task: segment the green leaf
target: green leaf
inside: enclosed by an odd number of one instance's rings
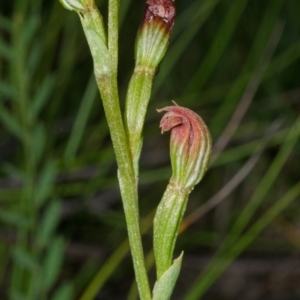
[[[26,296],[20,293],[19,291],[13,290],[11,293],[10,299],[13,300],[27,300]]]
[[[12,23],[10,19],[8,18],[7,18],[1,14],[0,15],[0,28],[5,30],[9,32],[11,31],[13,26],[12,27]]]
[[[14,58],[15,60],[15,54],[12,48],[4,42],[5,41],[0,39],[0,56],[4,58],[9,61],[13,61]]]
[[[61,205],[59,201],[58,200],[54,200],[52,201],[47,206],[45,212],[39,226],[38,233],[38,243],[41,248],[45,247],[45,246],[49,240],[51,240],[52,235],[59,221],[60,217]]]
[[[49,196],[52,188],[53,187],[53,183],[56,172],[55,164],[54,161],[49,161],[45,166],[43,170],[36,190],[35,195],[35,203],[39,205],[42,205]]]
[[[33,165],[37,165],[39,161],[42,156],[44,147],[45,145],[46,137],[46,133],[42,124],[37,124],[33,131],[32,140],[30,147],[30,160],[32,164]]]
[[[43,285],[45,290],[47,291],[52,288],[53,285],[58,277],[59,273],[60,273],[64,255],[65,249],[65,243],[63,239],[64,238],[57,238],[53,241],[52,241],[47,253],[44,263],[43,272]]]
[[[173,263],[169,269],[163,274],[159,280],[155,283],[153,291],[153,300],[166,300],[170,299],[171,296],[181,268],[182,261],[183,255],[183,251],[180,256],[176,259],[173,262]]]
[[[1,171],[3,171],[7,176],[8,177],[12,178],[17,181],[24,181],[26,180],[26,176],[23,171],[19,169],[15,166],[9,163],[3,163],[2,166]]]
[[[21,214],[16,212],[12,212],[0,209],[0,221],[6,224],[14,226],[21,228],[28,228],[29,226],[29,220],[26,218]]]
[[[38,115],[41,110],[45,105],[50,98],[51,93],[53,89],[54,83],[54,76],[49,75],[51,76],[47,76],[36,93],[31,107],[31,113],[34,118]]]
[[[92,107],[97,94],[97,87],[95,83],[94,76],[92,75],[89,81],[88,85],[86,89],[79,109],[76,118],[70,137],[68,141],[64,157],[69,161],[73,159],[77,151],[85,129],[87,125],[88,118],[92,110]]]
[[[8,130],[11,133],[21,140],[23,139],[22,128],[18,122],[16,118],[15,119],[1,103],[0,105],[0,117],[1,121]],[[0,83],[0,85],[0,95],[3,90],[1,89],[2,87]]]
[[[22,40],[24,48],[29,47],[30,44],[36,36],[37,31],[41,28],[39,27],[40,23],[40,19],[38,15],[39,14],[31,14],[30,18],[27,18],[26,22],[24,23],[24,27],[22,31],[22,35],[20,37],[21,41]]]
[[[24,267],[26,269],[31,271],[35,271],[38,267],[38,263],[33,255],[24,249],[20,248],[16,248],[13,254],[13,256],[14,260],[20,265]]]
[[[1,82],[0,80],[0,95],[9,98],[16,98],[17,96],[17,92],[14,87],[7,83],[2,80]],[[1,55],[1,50],[0,53]]]
[[[65,283],[61,285],[55,293],[51,300],[69,300],[73,299],[73,287],[71,283]]]
[[[36,41],[34,45],[32,45],[30,53],[28,53],[27,67],[28,73],[28,77],[31,78],[35,76],[36,76],[36,72],[37,70],[41,65],[40,63],[43,58],[43,49],[44,51],[42,44],[38,41]],[[45,80],[47,80],[47,78],[51,76],[47,75]],[[36,93],[35,91],[34,95],[34,97]],[[42,82],[41,85],[43,84]]]

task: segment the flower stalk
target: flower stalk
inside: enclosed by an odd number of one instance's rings
[[[139,217],[137,187],[135,179],[130,150],[123,124],[119,103],[119,99],[117,81],[117,64],[118,48],[117,44],[118,38],[118,10],[119,6],[117,0],[110,0],[109,10],[108,43],[106,36],[101,15],[96,6],[93,0],[60,0],[67,9],[75,10],[78,14],[92,55],[96,80],[101,96],[109,128],[118,166],[118,175],[126,220],[129,239],[138,289],[141,299],[151,300],[151,293],[145,266],[139,223]]]

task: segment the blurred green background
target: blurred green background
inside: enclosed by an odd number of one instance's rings
[[[300,0],[186,0],[177,2],[177,17],[169,49],[157,75],[145,125],[140,178],[140,209],[144,246],[152,282],[154,277],[151,247],[153,212],[161,197],[171,173],[169,157],[168,134],[162,136],[158,127],[160,118],[155,109],[171,104],[172,100],[197,112],[207,122],[213,137],[214,149],[210,167],[204,179],[192,192],[176,249],[177,254],[184,248],[185,255],[181,274],[173,298],[178,300],[217,299],[300,299],[300,185],[299,180],[300,136]],[[92,72],[92,61],[77,15],[64,9],[57,0],[5,1],[0,2],[0,160],[0,299],[46,299],[57,300],[80,299],[137,299],[131,259],[128,250],[126,229],[116,176],[116,165],[103,110]],[[144,1],[122,0],[120,19],[120,53],[119,74],[120,94],[123,108],[126,90],[134,65],[134,40],[143,12]],[[105,19],[107,14],[107,1],[96,1]]]

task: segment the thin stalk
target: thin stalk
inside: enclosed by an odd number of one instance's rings
[[[74,10],[78,13],[93,58],[95,78],[101,95],[111,137],[119,170],[118,173],[121,193],[124,209],[135,274],[141,299],[147,300],[151,300],[151,294],[144,259],[139,223],[139,216],[137,186],[134,174],[132,159],[129,146],[125,132],[119,104],[119,100],[117,78],[118,54],[118,28],[119,6],[118,0],[109,0],[108,42],[102,16],[93,1],[82,2],[61,0],[62,3],[67,9]]]
[[[96,80],[102,99],[114,149],[119,170],[118,171],[119,180],[125,215],[134,268],[139,291],[141,299],[150,300],[151,294],[145,264],[139,224],[138,202],[137,185],[135,179],[131,155],[124,129],[119,103],[118,87],[117,82],[118,48],[118,23],[119,7],[118,0],[110,0],[109,7],[108,51],[109,63],[105,62],[104,56],[107,54],[102,43],[101,49],[95,43],[94,34],[90,29],[89,25],[93,24],[94,20],[99,20],[100,15],[95,16],[98,11],[90,6],[90,11],[92,18],[86,17],[81,17],[82,22],[92,54],[94,61],[94,68]]]
[[[144,258],[139,225],[138,200],[136,183],[129,149],[124,129],[119,105],[116,81],[112,80],[114,76],[110,77],[106,76],[96,77],[97,84],[99,88],[103,101],[104,108],[107,119],[113,145],[119,170],[118,174],[126,221],[129,239],[133,261],[138,287],[141,299],[151,299],[151,293],[144,261]]]
[[[109,5],[108,32],[108,48],[110,56],[111,66],[112,71],[117,77],[118,57],[118,26],[119,22],[118,18],[119,12],[119,0],[109,0]]]

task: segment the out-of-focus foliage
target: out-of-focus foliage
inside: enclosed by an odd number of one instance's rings
[[[171,104],[172,100],[199,113],[209,126],[213,136],[214,150],[210,168],[201,184],[192,192],[178,242],[177,251],[185,250],[182,271],[173,299],[274,299],[274,295],[281,295],[283,299],[300,297],[299,285],[294,280],[299,277],[300,217],[299,199],[300,107],[300,1],[270,0],[266,1],[250,0],[189,0],[177,2],[177,17],[169,49],[157,75],[147,116],[141,160],[140,191],[140,205],[142,229],[150,269],[152,265],[151,243],[153,211],[157,205],[170,175],[168,138],[160,135],[158,124],[160,118],[155,109]],[[63,9],[57,0],[0,1],[0,159],[0,299],[128,299],[136,299],[132,267],[128,254],[125,225],[116,177],[116,166],[105,118],[92,72],[91,58],[77,15]],[[133,66],[134,38],[143,13],[143,2],[124,0],[121,4],[120,52],[119,73],[120,95],[123,100]],[[106,20],[107,2],[99,1],[98,5]],[[217,279],[228,266],[227,276]]]

